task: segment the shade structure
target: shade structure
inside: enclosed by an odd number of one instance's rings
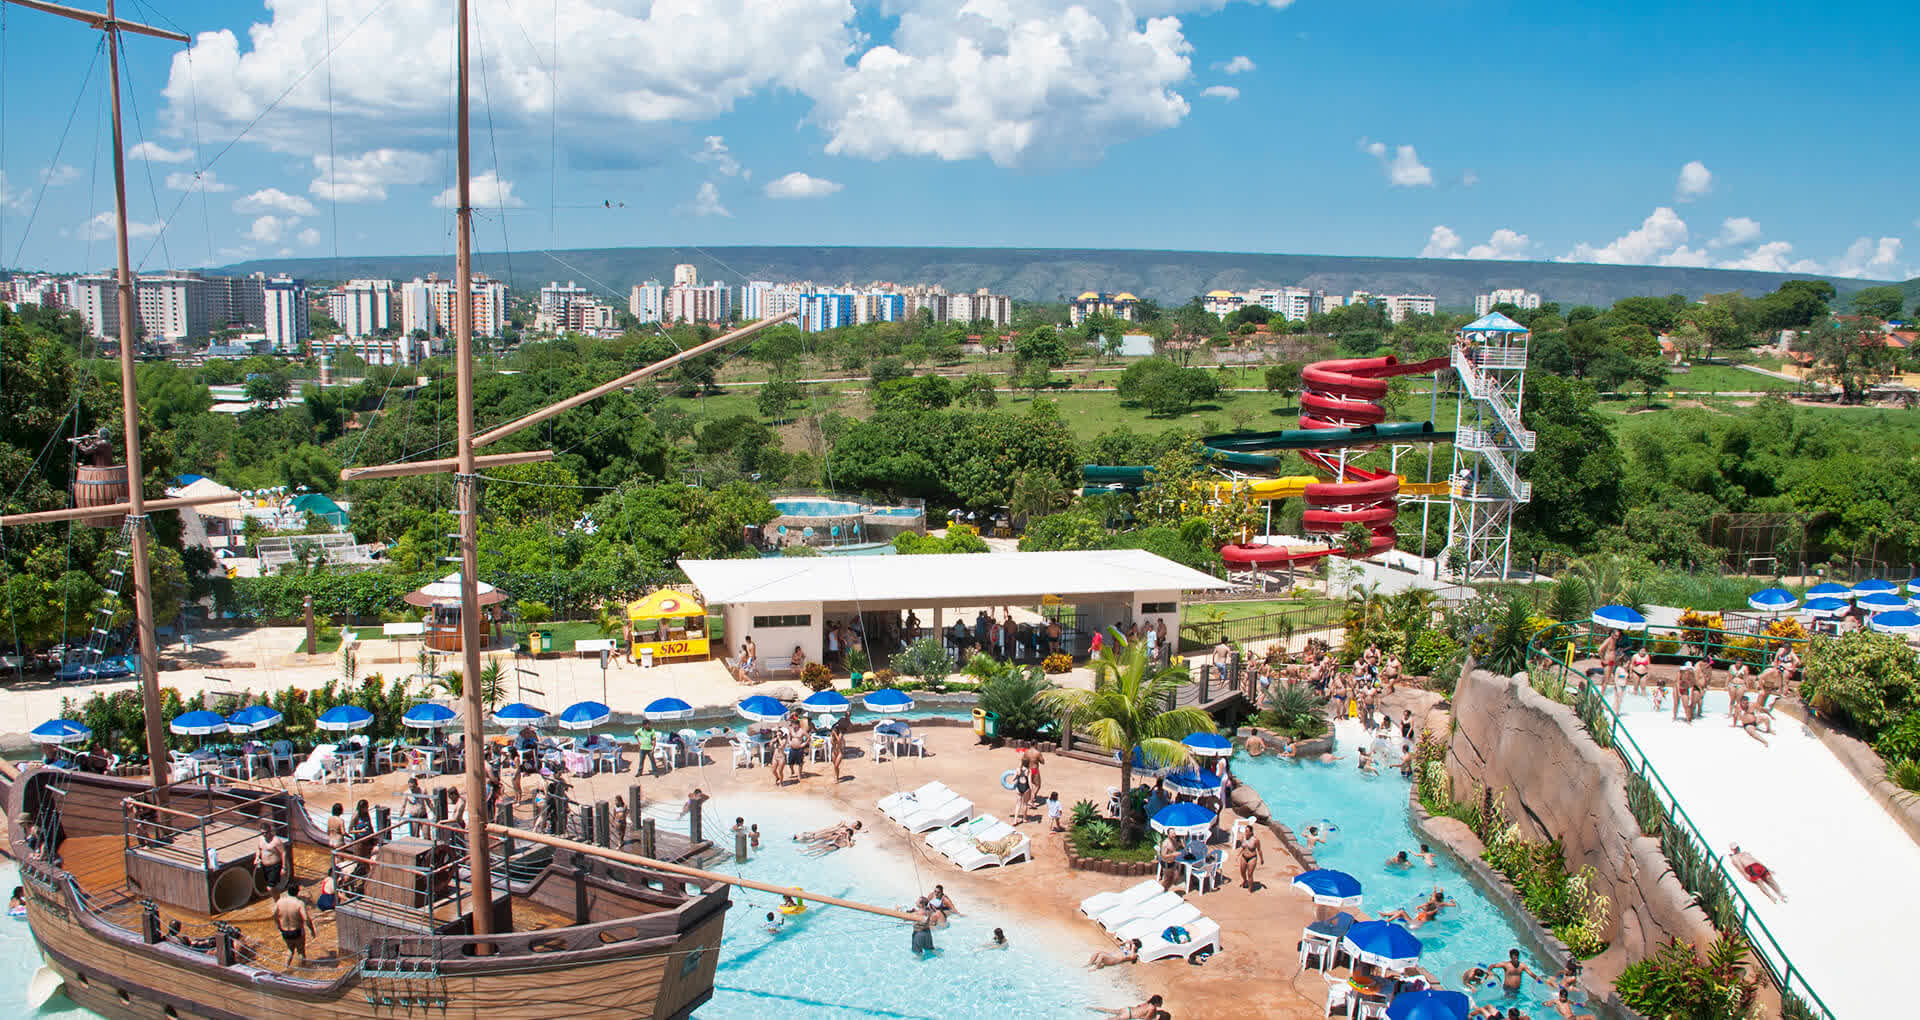
[[[1320,905],[1340,907],[1358,906],[1362,900],[1362,886],[1358,879],[1348,873],[1331,869],[1314,869],[1303,872],[1294,879],[1292,885],[1311,894],[1315,903]]]
[[[34,743],[57,745],[80,744],[90,739],[92,731],[83,724],[73,720],[61,718],[49,720],[41,724],[29,732]]]
[[[572,730],[586,730],[606,723],[611,717],[611,708],[602,702],[588,700],[572,704],[563,709],[556,718],[556,723],[562,728]]]
[[[1196,796],[1218,795],[1223,785],[1221,777],[1209,771],[1191,766],[1187,766],[1173,771],[1164,776],[1161,781],[1168,787],[1180,793]]]
[[[283,713],[267,705],[251,705],[238,710],[227,718],[229,732],[240,733],[253,733],[278,724],[283,720]]]
[[[649,720],[680,720],[690,718],[694,715],[694,709],[690,704],[678,698],[667,697],[657,699],[647,704],[643,710],[643,715]]]
[[[1820,597],[1809,599],[1802,608],[1808,615],[1818,618],[1833,618],[1844,615],[1852,609],[1851,604],[1845,599],[1834,597]]]
[[[1342,940],[1343,944],[1356,959],[1392,971],[1401,971],[1417,964],[1422,950],[1422,942],[1406,928],[1396,923],[1381,921],[1364,921],[1352,926]]]
[[[203,736],[227,732],[227,720],[216,712],[201,710],[183,713],[168,724],[171,732],[178,735]]]
[[[369,727],[373,720],[373,714],[368,710],[356,705],[340,705],[328,710],[316,719],[316,726],[322,729],[342,732],[355,731]]]
[[[1858,596],[1855,600],[1855,605],[1870,612],[1877,612],[1886,610],[1905,609],[1908,604],[1906,599],[1890,592],[1877,592]]]
[[[1847,598],[1853,594],[1852,590],[1847,586],[1832,582],[1824,582],[1808,589],[1806,593],[1809,598],[1827,597],[1832,598]]]
[[[427,702],[415,706],[407,711],[401,719],[404,726],[426,729],[436,729],[450,725],[457,720],[457,714],[450,707],[432,702]]]
[[[456,571],[403,596],[403,601],[412,606],[429,607],[438,604],[459,602],[461,598],[461,574]],[[478,604],[484,607],[504,602],[508,596],[491,585],[484,582],[477,582]]]
[[[1798,604],[1798,598],[1788,591],[1777,587],[1770,587],[1756,592],[1748,598],[1748,603],[1751,608],[1761,611],[1783,611],[1791,608]]]
[[[1897,610],[1878,613],[1870,618],[1869,625],[1874,630],[1882,633],[1905,635],[1920,632],[1920,615],[1910,610]]]
[[[1151,825],[1156,831],[1177,835],[1203,835],[1210,832],[1217,818],[1217,813],[1192,802],[1182,802],[1167,805],[1152,816]]]
[[[1191,754],[1207,757],[1226,757],[1231,755],[1233,750],[1231,742],[1227,738],[1215,733],[1197,732],[1188,735],[1182,742],[1188,749]]]
[[[1387,1020],[1465,1020],[1472,1008],[1472,1002],[1464,992],[1437,990],[1419,990],[1400,993],[1389,1005],[1386,1012]]]
[[[1645,617],[1628,606],[1610,605],[1601,607],[1592,613],[1592,621],[1598,625],[1621,630],[1644,627],[1646,623]]]
[[[764,695],[756,695],[740,701],[736,707],[739,714],[750,721],[763,722],[776,721],[785,717],[787,709],[783,703],[772,697]]]
[[[894,688],[883,688],[863,695],[862,700],[865,707],[875,711],[890,712],[910,709],[915,705],[912,697],[907,693]]]
[[[799,703],[809,712],[846,713],[850,711],[852,705],[846,697],[830,689],[813,692]]]
[[[530,725],[537,725],[545,719],[548,713],[521,702],[514,702],[499,708],[493,714],[493,721],[498,725],[509,728]]]
[[[628,604],[626,611],[629,620],[634,621],[679,618],[705,615],[705,609],[698,599],[689,594],[671,589],[664,589]]]
[[[1356,918],[1350,913],[1342,911],[1335,914],[1332,918],[1322,921],[1317,921],[1308,925],[1307,930],[1336,940],[1344,936],[1356,922]]]
[[[1898,592],[1899,585],[1890,581],[1874,578],[1857,583],[1849,590],[1858,595],[1862,595]]]
[[[1173,766],[1173,762],[1156,763],[1148,757],[1143,748],[1137,745],[1133,748],[1131,766],[1134,773],[1151,778],[1156,778],[1162,775]],[[1114,756],[1117,763],[1120,759],[1120,754],[1116,751]]]

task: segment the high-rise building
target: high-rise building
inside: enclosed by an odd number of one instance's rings
[[[304,283],[284,276],[265,280],[263,284],[263,294],[265,311],[263,325],[269,348],[278,353],[295,354],[299,352],[302,340],[308,337],[310,328],[308,305]]]
[[[455,329],[454,312],[457,283],[434,274],[400,285],[402,330],[410,335],[416,330],[424,330],[431,336],[451,336]],[[505,284],[475,272],[472,277],[473,334],[478,337],[500,337],[504,331],[507,297]]]
[[[654,323],[662,321],[665,305],[665,288],[659,281],[650,279],[631,288],[629,300],[629,312],[641,323]]]
[[[341,290],[344,301],[343,314],[334,317],[348,337],[362,337],[394,328],[397,324],[395,317],[395,283],[390,280],[352,280]]]
[[[673,271],[672,286],[694,286],[698,284],[698,275],[696,266],[692,264],[676,264]]]
[[[1131,293],[1123,292],[1116,294],[1088,291],[1069,301],[1070,324],[1078,325],[1091,315],[1102,314],[1128,321],[1134,320],[1139,299]]]
[[[1475,316],[1483,316],[1489,313],[1496,304],[1511,304],[1522,310],[1534,310],[1542,306],[1542,295],[1519,288],[1511,289],[1495,289],[1488,293],[1477,295],[1475,299]]]
[[[676,283],[668,290],[665,314],[666,322],[723,322],[731,317],[732,289],[721,282],[705,285]],[[690,267],[676,267],[676,277],[681,269]]]
[[[223,278],[210,279],[191,272],[170,272],[136,277],[134,310],[139,333],[144,339],[180,341],[202,338],[228,324],[227,281]],[[119,322],[116,275],[111,272],[78,277],[68,286],[72,306],[82,315],[94,336],[104,339],[118,338]]]
[[[430,276],[424,280],[418,278],[400,285],[401,312],[400,325],[401,332],[411,336],[417,331],[423,331],[430,336],[434,335],[436,328],[435,305],[432,292],[438,276]]]
[[[1381,296],[1378,300],[1384,303],[1389,322],[1396,324],[1400,323],[1410,316],[1421,315],[1434,315],[1437,309],[1437,302],[1433,295],[1402,294]]]

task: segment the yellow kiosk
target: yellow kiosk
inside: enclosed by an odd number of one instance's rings
[[[705,607],[691,595],[672,589],[663,589],[627,605],[627,618],[633,626],[633,656],[635,660],[656,662],[680,658],[694,658],[710,656],[710,645],[706,632],[707,616]]]

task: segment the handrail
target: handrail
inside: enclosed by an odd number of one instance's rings
[[[1467,351],[1455,347],[1453,354],[1454,367],[1470,397],[1484,401],[1495,410],[1496,416],[1514,438],[1515,442],[1522,450],[1532,451],[1536,444],[1536,434],[1524,428],[1517,413],[1509,406],[1497,388],[1480,375],[1480,365],[1470,358]]]
[[[1592,677],[1580,674],[1579,692],[1583,699],[1588,698],[1604,713],[1612,736],[1612,748],[1630,772],[1646,780],[1650,789],[1664,798],[1670,818],[1680,824],[1685,835],[1694,841],[1706,862],[1725,877],[1725,890],[1739,905],[1737,920],[1750,946],[1779,988],[1801,996],[1827,1020],[1835,1020],[1836,1016],[1791,959],[1765,922],[1754,911],[1751,901],[1739,885],[1737,875],[1703,835],[1603,694],[1593,689]],[[1530,659],[1542,659],[1560,668],[1563,687],[1572,691],[1572,649],[1593,650],[1592,630],[1576,623],[1560,622],[1541,630],[1530,642]],[[1715,634],[1727,634],[1724,630],[1707,630],[1705,653],[1716,647],[1735,648],[1712,641]],[[1800,644],[1804,639],[1759,635],[1767,640]],[[1646,627],[1640,631],[1645,635],[1656,629],[1678,631],[1697,630],[1693,628]]]

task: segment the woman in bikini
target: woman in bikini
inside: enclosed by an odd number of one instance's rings
[[[1651,656],[1646,646],[1642,645],[1631,660],[1631,668],[1634,685],[1634,693],[1643,695],[1647,694],[1647,679],[1651,664]]]
[[[1251,893],[1256,890],[1255,871],[1257,866],[1264,864],[1264,851],[1257,837],[1250,835],[1238,848],[1240,873],[1243,886]]]

